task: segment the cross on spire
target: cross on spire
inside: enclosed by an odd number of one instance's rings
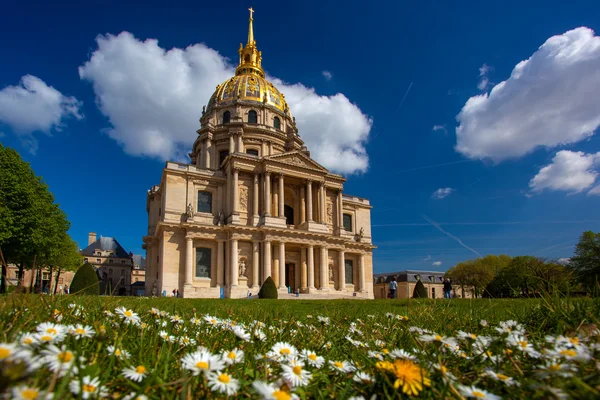
[[[248,10],[250,11],[250,20],[251,18],[252,20],[254,11],[251,6]]]

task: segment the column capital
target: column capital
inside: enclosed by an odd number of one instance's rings
[[[232,167],[232,172],[234,173],[238,173],[240,172],[240,168],[238,167]]]
[[[277,175],[279,178],[279,179],[283,179],[285,175],[283,172],[278,172]]]
[[[270,176],[271,174],[271,172],[269,171],[264,171],[264,175],[266,176]]]
[[[254,183],[258,183],[259,179],[259,174],[255,173],[254,176]]]

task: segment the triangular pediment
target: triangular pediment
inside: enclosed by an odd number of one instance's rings
[[[286,164],[327,172],[328,170],[313,160],[302,152],[294,151],[265,157],[266,160],[271,161],[280,162]]]

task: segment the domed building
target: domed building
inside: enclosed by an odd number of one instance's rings
[[[143,239],[147,253],[146,294],[171,296],[174,292],[186,298],[246,297],[249,292],[255,295],[267,277],[273,277],[282,298],[298,293],[305,298],[373,297],[373,277],[370,205],[368,200],[343,193],[344,177],[330,172],[313,160],[300,135],[284,94],[265,78],[260,52],[254,39],[251,9],[247,44],[239,47],[239,64],[233,77],[219,85],[202,111],[198,136],[192,147],[190,164],[167,162],[159,185],[152,187],[147,194],[148,232]]]

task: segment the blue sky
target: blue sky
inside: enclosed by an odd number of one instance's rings
[[[345,192],[371,199],[376,272],[410,269],[445,270],[460,261],[487,254],[532,255],[554,259],[569,257],[583,230],[600,230],[599,187],[600,141],[596,133],[600,120],[597,94],[600,89],[600,4],[592,1],[553,2],[451,2],[315,2],[289,3],[267,1],[215,3],[189,2],[49,2],[7,1],[0,20],[0,142],[17,150],[46,181],[72,223],[70,234],[83,248],[89,231],[116,237],[125,248],[139,254],[146,229],[145,192],[159,182],[165,158],[180,159],[192,145],[202,107],[217,83],[226,79],[237,59],[238,45],[246,40],[249,5],[255,9],[255,35],[265,69],[287,97],[299,121],[300,135],[306,138],[315,159],[348,177]],[[184,94],[173,89],[171,83],[181,83]],[[176,47],[182,51],[161,54]],[[169,67],[185,66],[184,72]]]

